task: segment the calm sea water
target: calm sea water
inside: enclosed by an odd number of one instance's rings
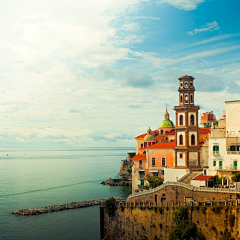
[[[83,148],[79,149],[49,149],[45,150],[13,149],[4,149],[0,150],[0,239],[8,240],[9,239],[72,239],[89,240],[100,239],[99,214],[99,206],[50,213],[33,216],[17,216],[10,213],[17,209],[30,208],[88,200],[111,197],[121,197],[126,198],[131,192],[131,187],[113,187],[106,185],[100,185],[102,181],[114,176],[118,173],[122,159],[126,159],[126,152],[135,150],[128,148]]]

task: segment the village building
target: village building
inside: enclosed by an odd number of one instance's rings
[[[214,116],[213,111],[209,112],[206,112],[202,114],[200,121],[199,127],[205,128],[206,127],[211,127],[212,125],[213,123],[213,125],[217,124],[217,121],[215,115]]]
[[[164,178],[164,181],[178,181],[186,175],[189,175],[190,170],[195,171],[196,175],[202,172],[202,167],[209,162],[205,159],[208,155],[208,138],[211,130],[207,128],[203,128],[199,129],[198,124],[198,114],[199,106],[194,106],[194,93],[195,89],[193,83],[194,78],[186,75],[179,78],[179,105],[174,107],[176,114],[176,127],[170,118],[167,108],[164,115],[164,119],[156,130],[153,131],[149,128],[145,134],[140,135],[135,138],[136,140],[137,155],[133,157],[132,176],[132,186],[133,192],[140,189],[144,186],[148,186],[147,176],[153,177]]]
[[[212,175],[218,175],[222,180],[222,185],[229,186],[233,185],[234,182],[232,178],[235,172],[240,171],[240,126],[239,122],[240,116],[240,100],[235,101],[226,101],[226,112],[219,121],[217,126],[213,126],[211,130],[211,134],[209,140],[209,167],[207,170],[207,174]]]

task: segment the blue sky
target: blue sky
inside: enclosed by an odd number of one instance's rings
[[[178,104],[178,77],[187,74],[195,77],[195,104],[201,107],[199,115],[206,111],[213,111],[219,120],[225,108],[225,100],[240,100],[240,19],[239,15],[240,3],[235,0],[113,0],[78,0],[40,0],[11,0],[7,1],[0,1],[0,29],[1,33],[0,46],[0,127],[1,131],[0,138],[1,147],[118,147],[136,146],[134,137],[145,132],[149,126],[155,130],[162,120],[167,104],[171,119],[175,119],[173,107]]]

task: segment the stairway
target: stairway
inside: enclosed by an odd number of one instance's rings
[[[198,174],[202,172],[203,171],[192,171],[187,177],[182,179],[183,180],[179,180],[179,182],[182,182],[189,185],[191,184],[191,179],[198,175]]]

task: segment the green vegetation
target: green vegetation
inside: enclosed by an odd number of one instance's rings
[[[156,188],[158,186],[162,185],[164,180],[163,178],[159,178],[156,176],[154,176],[146,175],[146,179],[149,183],[149,187],[152,188]]]
[[[105,211],[108,216],[111,217],[115,216],[115,212],[117,208],[116,208],[115,204],[115,200],[114,198],[110,198],[106,200],[104,204],[105,206]]]
[[[197,229],[196,224],[195,224],[188,220],[188,215],[187,208],[185,207],[180,207],[179,210],[174,213],[174,218],[173,220],[176,225],[173,229],[169,236],[169,239],[172,240],[204,240],[206,239],[204,235],[200,232],[197,231]]]
[[[232,179],[234,182],[239,182],[240,180],[240,171],[232,171],[233,176]]]
[[[220,178],[219,179],[218,175],[216,175],[213,177],[214,181],[214,185],[222,185],[222,177]]]
[[[130,165],[127,170],[127,172],[131,173],[132,171],[132,165]]]

